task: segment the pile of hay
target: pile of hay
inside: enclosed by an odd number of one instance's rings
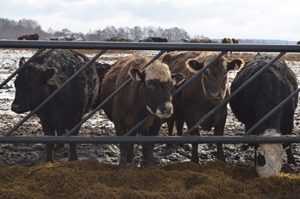
[[[299,196],[300,192],[300,174],[281,174],[275,177],[263,178],[258,177],[253,166],[248,167],[228,166],[219,161],[213,161],[202,165],[189,162],[167,165],[163,165],[153,168],[131,168],[124,171],[119,171],[116,165],[103,164],[93,160],[82,161],[51,163],[46,163],[32,167],[14,166],[10,166],[0,163],[0,198],[12,198],[16,199],[37,198],[65,198],[100,198],[104,199],[123,198],[181,198],[278,198],[295,198]]]

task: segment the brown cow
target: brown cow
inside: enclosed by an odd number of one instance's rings
[[[236,44],[240,43],[239,42],[239,40],[232,38],[226,38],[222,39],[221,43]],[[232,56],[232,51],[230,51],[230,56]],[[227,54],[226,52],[226,58],[227,56],[228,52]]]
[[[143,135],[154,136],[158,135],[160,127],[162,123],[160,119],[169,118],[173,112],[172,97],[171,93],[173,86],[183,81],[184,77],[182,74],[177,74],[171,75],[170,71],[168,66],[159,61],[156,61],[144,70],[139,69],[140,66],[143,66],[150,61],[149,57],[138,55],[133,55],[133,56],[120,59],[114,64],[106,74],[103,81],[102,87],[101,100],[105,99],[128,79],[131,77],[133,81],[109,101],[103,108],[108,118],[114,122],[116,133],[119,137],[123,135],[141,120],[151,113],[153,116],[142,125],[134,134],[139,133]],[[119,168],[123,169],[127,167],[127,161],[132,161],[132,154],[128,154],[128,152],[132,152],[133,145],[127,144],[120,144],[120,150],[121,154]],[[154,144],[143,144],[146,160],[146,166],[150,166],[154,165],[153,156],[153,152]]]
[[[223,56],[196,79],[187,87],[174,97],[173,101],[174,107],[174,115],[168,120],[169,135],[172,135],[172,132],[174,121],[176,121],[178,135],[182,135],[182,130],[183,122],[186,122],[189,129],[205,115],[224,100],[230,93],[229,84],[227,78],[227,72],[238,69],[242,67],[244,63],[244,61],[240,59],[236,59],[230,62]],[[185,75],[187,80],[193,76],[196,72],[200,70],[212,60],[216,57],[217,54],[213,52],[195,52],[170,52],[163,57],[162,61],[170,66],[171,73],[181,73]],[[210,130],[214,126],[214,135],[223,135],[225,122],[227,115],[227,106],[225,105],[212,116],[203,122],[200,126],[205,130]],[[198,148],[198,144],[193,144],[192,155],[192,162],[199,163]],[[225,157],[222,148],[222,144],[217,144],[217,153],[218,159],[225,161]],[[199,135],[198,129],[195,129],[190,135]]]
[[[223,38],[221,42],[222,43],[227,43],[232,44],[233,42],[234,41],[230,38]]]
[[[35,33],[33,34],[23,34],[22,36],[18,37],[18,40],[39,40],[40,36],[39,34]]]

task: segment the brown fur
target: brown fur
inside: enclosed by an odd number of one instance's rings
[[[172,117],[168,122],[169,130],[169,134],[172,135],[172,132],[174,121],[176,121],[178,134],[182,136],[182,129],[183,121],[187,123],[188,128],[190,128],[199,120],[216,106],[230,94],[228,81],[227,78],[227,72],[236,68],[235,66],[242,66],[244,62],[239,59],[229,62],[224,56],[202,74],[173,99],[174,109],[174,113]],[[190,68],[199,70],[216,56],[216,54],[212,52],[200,52],[197,51],[193,52],[171,52],[164,56],[163,62],[169,64],[171,72],[179,73],[183,73],[187,79],[191,78],[195,73],[188,68]],[[214,126],[214,135],[223,135],[224,127],[227,114],[227,107],[225,105],[212,116],[202,123],[201,127],[206,130],[210,130]],[[199,162],[199,159],[197,149],[197,145],[193,145],[192,162]],[[222,145],[218,143],[218,158],[225,161],[222,149]],[[192,132],[193,135],[199,135],[198,129]]]
[[[148,120],[137,130],[139,134],[153,136],[158,135],[159,130],[162,123],[158,117],[163,118],[165,113],[169,117],[173,112],[173,106],[171,102],[171,95],[172,79],[168,67],[164,67],[165,64],[157,61],[149,66],[144,72],[139,69],[145,65],[150,61],[149,57],[134,55],[133,56],[120,59],[116,62],[106,74],[103,81],[101,94],[102,100],[106,99],[109,95],[131,77],[132,79],[131,83],[127,86],[103,107],[103,108],[109,119],[113,121],[115,125],[116,133],[119,137],[123,135],[141,120],[151,113],[155,115]],[[119,167],[122,168],[126,168],[127,162],[127,158],[131,160],[131,154],[127,153],[133,151],[129,149],[130,144],[120,144],[121,157]],[[153,150],[154,144],[145,144],[144,146],[147,160],[146,164],[149,166],[154,165],[153,158]],[[158,69],[164,71],[163,73],[159,73],[153,76]],[[163,81],[157,78],[162,76],[161,74],[167,75],[167,77],[162,77]],[[151,77],[146,77],[150,74]]]
[[[35,33],[33,34],[23,34],[22,36],[18,37],[18,40],[39,40],[40,36],[39,34]]]
[[[240,41],[234,38],[225,38],[223,39],[222,39],[221,43],[234,44],[238,44],[239,42]],[[230,51],[230,56],[232,56],[232,51]],[[227,52],[225,56],[226,56],[227,58],[228,54]]]

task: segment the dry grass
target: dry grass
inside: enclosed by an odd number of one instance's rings
[[[300,176],[295,174],[280,174],[279,176],[267,178],[259,178],[256,174],[254,167],[228,166],[219,161],[212,161],[202,165],[196,164],[189,162],[167,165],[163,165],[153,168],[131,168],[124,171],[119,171],[115,165],[102,164],[95,160],[83,161],[85,162],[76,161],[72,162],[48,163],[43,164],[32,167],[12,166],[8,166],[0,163],[0,198],[46,198],[103,198],[171,198],[267,198],[295,198],[299,196],[300,192]]]

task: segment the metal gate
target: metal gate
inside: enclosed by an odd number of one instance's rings
[[[192,130],[196,128],[209,117],[214,114],[217,110],[225,104],[242,89],[255,79],[258,75],[288,52],[293,52],[300,53],[300,45],[266,45],[244,44],[198,44],[176,43],[147,43],[91,42],[69,42],[47,41],[18,41],[0,40],[0,48],[38,48],[39,50],[18,69],[0,84],[0,90],[6,84],[21,70],[27,65],[37,56],[47,48],[76,49],[101,49],[101,51],[84,66],[65,82],[45,100],[12,128],[7,132],[0,136],[0,143],[141,143],[218,143],[229,143],[233,144],[242,143],[277,143],[281,142],[288,143],[300,143],[300,136],[268,137],[254,137],[248,136],[253,130],[276,111],[283,106],[286,102],[299,93],[299,88],[277,106],[242,136],[198,136],[197,138],[188,136]],[[150,114],[138,123],[123,136],[98,136],[94,137],[78,136],[72,136],[76,128],[80,127],[85,122],[100,109],[114,96],[130,83],[132,79],[129,79],[120,87],[115,91],[92,111],[79,123],[64,136],[12,136],[12,133],[41,108],[45,104],[50,100],[73,79],[81,72],[107,51],[108,50],[156,50],[160,51],[146,66],[150,65],[153,61],[157,59],[167,51],[220,51],[219,55],[199,71],[190,79],[174,92],[173,97],[181,91],[216,61],[228,51],[249,52],[279,52],[277,56],[273,59],[229,96],[224,101],[209,112],[182,136],[141,136],[137,137],[129,136],[142,124],[152,116]]]

